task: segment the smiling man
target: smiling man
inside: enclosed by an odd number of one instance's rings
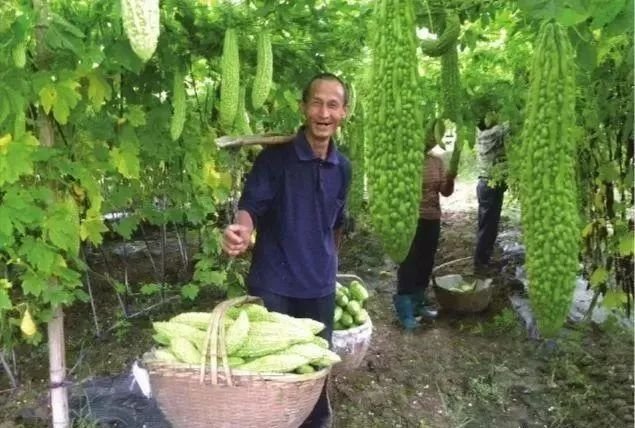
[[[314,76],[303,91],[301,107],[305,120],[292,142],[265,148],[258,156],[247,178],[239,204],[234,223],[225,229],[223,237],[223,249],[231,256],[240,255],[248,249],[254,229],[258,232],[247,282],[249,294],[261,297],[269,310],[285,313],[295,317],[308,317],[324,323],[326,327],[321,334],[330,344],[333,326],[334,299],[337,265],[337,246],[343,222],[345,203],[351,175],[350,162],[337,150],[333,136],[346,115],[347,92],[343,81],[333,74],[324,73]],[[331,413],[325,386],[317,405],[302,427],[309,428],[322,428],[330,425]]]

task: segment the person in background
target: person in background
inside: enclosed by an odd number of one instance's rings
[[[301,109],[304,115],[304,123],[291,143],[267,147],[258,155],[246,180],[234,222],[225,228],[222,244],[224,251],[231,256],[240,255],[248,249],[254,229],[258,233],[253,252],[247,282],[248,294],[261,297],[267,309],[298,317],[307,317],[322,322],[326,327],[321,336],[331,342],[335,304],[335,289],[338,260],[337,250],[344,218],[345,204],[351,176],[351,163],[338,151],[333,136],[346,115],[348,98],[345,83],[332,73],[322,73],[311,79],[302,94]],[[301,427],[308,428],[321,428],[331,426],[332,413],[325,385],[316,406]]]
[[[489,110],[479,123],[477,132],[478,180],[476,191],[478,203],[478,226],[476,244],[474,255],[474,273],[479,274],[488,274],[494,268],[491,259],[498,231],[504,195],[507,188],[504,175],[505,170],[502,166],[506,163],[505,148],[505,139],[509,133],[510,128],[509,123],[499,124],[497,111]]]
[[[397,273],[397,292],[393,297],[394,306],[401,325],[407,330],[412,330],[419,324],[416,318],[433,319],[437,317],[437,310],[427,304],[425,294],[430,280],[440,236],[440,224],[441,212],[439,194],[447,197],[453,193],[456,176],[445,171],[442,159],[429,152],[437,144],[432,133],[426,137],[422,190],[422,194],[418,224],[408,255],[399,266]]]

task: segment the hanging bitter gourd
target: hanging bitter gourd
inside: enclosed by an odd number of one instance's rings
[[[26,56],[27,40],[25,39],[20,41],[13,47],[11,52],[14,64],[17,68],[24,68],[26,64]]]
[[[229,27],[225,33],[222,57],[221,62],[221,79],[219,115],[219,120],[221,128],[227,131],[231,129],[238,110],[239,97],[240,93],[240,73],[238,37],[235,29]]]
[[[426,55],[435,57],[443,55],[453,49],[456,49],[456,44],[460,31],[460,21],[459,16],[455,13],[445,13],[438,11],[432,16],[435,25],[433,25],[441,30],[436,40],[429,39],[423,40],[420,45],[423,53]]]
[[[563,324],[570,309],[578,266],[579,236],[578,211],[576,181],[576,144],[572,131],[575,125],[575,96],[574,69],[572,48],[565,32],[559,24],[547,22],[541,26],[535,47],[525,121],[522,136],[522,163],[519,186],[524,243],[526,248],[526,267],[528,272],[530,301],[541,335],[548,336],[555,334]]]
[[[179,69],[174,73],[172,101],[173,112],[170,125],[170,132],[172,140],[175,141],[179,138],[183,130],[186,117],[186,93],[183,74]]]
[[[263,105],[267,98],[271,88],[272,83],[273,59],[272,48],[270,34],[267,32],[262,32],[258,34],[257,43],[257,66],[251,94],[252,107],[257,110]]]
[[[454,123],[456,128],[455,133],[456,137],[452,155],[448,170],[449,174],[457,174],[463,144],[465,140],[465,134],[463,126],[463,121],[461,103],[461,91],[460,74],[456,41],[449,50],[441,56],[441,73],[442,105],[443,117],[450,119]]]
[[[245,95],[246,93],[244,85],[240,87],[239,96],[238,107],[233,127],[234,133],[241,135],[250,135],[253,133],[250,124],[250,120],[247,112],[245,106]]]
[[[351,82],[349,85],[348,92],[347,113],[346,115],[348,120],[352,119],[356,111],[356,107],[358,98],[356,89],[354,84]]]
[[[451,120],[455,125],[455,133],[456,137],[448,172],[456,176],[465,135],[463,123],[461,104],[461,91],[460,74],[457,47],[457,39],[460,32],[460,20],[456,13],[446,11],[435,6],[430,16],[430,26],[439,33],[437,40],[426,40],[422,42],[422,53],[431,56],[440,56],[441,62],[441,97],[440,101],[442,113],[442,117]]]
[[[357,114],[354,119],[350,120],[346,129],[346,141],[350,146],[350,158],[352,166],[352,174],[347,206],[350,214],[355,218],[361,214],[364,194],[364,177],[366,169],[364,131],[364,113],[361,104],[358,108]]]
[[[121,0],[121,13],[124,30],[132,48],[136,55],[144,62],[148,61],[156,49],[160,30],[160,19],[159,0]]]
[[[388,255],[397,262],[401,262],[406,256],[417,225],[421,192],[421,182],[423,155],[423,124],[421,112],[418,70],[417,41],[412,0],[381,0],[376,3],[374,14],[375,29],[371,44],[372,50],[371,78],[366,106],[366,114],[368,182],[371,215],[373,227],[382,240]]]

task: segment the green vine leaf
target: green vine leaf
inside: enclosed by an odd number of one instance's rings
[[[627,0],[592,0],[590,3],[590,14],[592,17],[592,29],[599,29],[615,20],[615,19],[624,8]]]
[[[14,183],[21,177],[25,175],[32,175],[34,170],[33,165],[32,153],[34,153],[38,145],[38,141],[30,134],[24,134],[14,141],[9,133],[0,138],[0,186]]]
[[[598,171],[598,178],[603,181],[610,182],[618,180],[620,176],[619,170],[617,165],[613,162],[607,162],[599,166]]]
[[[25,295],[32,295],[36,297],[39,297],[47,286],[47,281],[42,276],[35,272],[31,271],[27,271],[22,278],[22,289]]]
[[[56,265],[60,262],[59,254],[49,245],[40,238],[34,238],[30,236],[25,236],[20,251],[20,252],[33,268],[44,274],[49,275],[54,273]]]
[[[136,127],[142,126],[146,124],[146,115],[143,109],[143,106],[137,105],[129,105],[127,111],[124,115],[124,117],[131,126]]]
[[[6,289],[0,289],[0,311],[7,310],[8,310],[12,308],[12,303],[8,293]]]
[[[3,198],[3,202],[2,206],[7,214],[7,217],[12,223],[15,230],[19,233],[24,233],[26,227],[40,223],[44,217],[44,211],[36,205],[33,195],[31,192],[18,188],[9,188],[6,192]]]
[[[49,114],[51,110],[57,99],[57,92],[54,83],[49,83],[42,88],[38,93],[40,102],[45,113]]]
[[[13,226],[10,218],[10,214],[8,210],[4,206],[0,205],[0,247],[7,247],[14,242],[13,235]]]
[[[618,249],[620,256],[625,257],[634,254],[634,245],[635,245],[632,233],[627,233],[620,237]]]
[[[45,85],[38,93],[40,101],[44,110],[48,114],[52,110],[55,119],[61,124],[66,124],[71,111],[77,104],[81,97],[77,89],[80,85],[77,81],[69,79],[56,83],[50,82]]]
[[[96,111],[100,111],[102,106],[106,101],[111,99],[112,91],[111,87],[103,76],[101,72],[93,71],[87,75],[89,83],[88,92],[88,97]]]
[[[590,280],[591,286],[595,288],[596,287],[600,285],[605,283],[608,279],[608,272],[604,267],[600,267],[595,270],[591,276]]]
[[[617,309],[622,307],[627,301],[627,296],[623,291],[619,290],[618,291],[614,290],[609,290],[604,296],[602,302],[602,306],[608,309]]]
[[[181,295],[185,298],[191,300],[195,300],[199,293],[200,289],[200,287],[195,284],[191,283],[189,283],[181,287]]]
[[[44,230],[47,231],[49,240],[57,247],[68,252],[71,256],[77,256],[79,251],[80,234],[79,225],[79,214],[77,206],[74,200],[69,196],[64,199],[57,202],[49,208],[49,214],[43,226]]]
[[[584,21],[589,17],[589,13],[586,7],[581,0],[519,0],[519,8],[531,17],[535,19],[542,19],[547,20],[554,19],[564,26],[574,26]]]
[[[151,284],[144,284],[140,289],[141,294],[146,295],[153,295],[157,294],[161,291],[161,287],[159,284],[153,283],[149,283]]]
[[[49,283],[49,286],[43,290],[42,297],[43,301],[51,305],[51,306],[66,305],[70,304],[74,299],[74,295],[73,291],[64,288],[58,285],[52,286]]]
[[[100,245],[102,241],[102,235],[109,230],[104,223],[101,214],[100,209],[93,206],[87,210],[85,219],[82,222],[80,226],[80,238],[83,240],[87,240],[96,245]]]
[[[129,239],[137,228],[139,224],[139,218],[136,216],[129,216],[121,219],[116,222],[113,227],[116,233],[126,239]]]
[[[140,166],[138,156],[139,152],[139,143],[132,127],[128,126],[124,126],[120,136],[120,146],[112,149],[110,154],[113,165],[122,176],[131,179],[139,179]]]

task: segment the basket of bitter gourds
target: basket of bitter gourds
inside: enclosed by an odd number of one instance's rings
[[[370,345],[372,334],[372,323],[365,306],[369,294],[362,280],[357,275],[343,274],[337,274],[335,298],[336,302],[334,317],[334,329],[332,337],[332,349],[341,357],[342,362],[333,367],[333,374],[336,375],[359,367]]]
[[[143,361],[149,373],[152,392],[165,416],[175,428],[209,428],[220,427],[259,428],[263,427],[284,428],[296,428],[306,419],[317,401],[331,366],[340,361],[339,356],[328,349],[328,342],[318,335],[324,328],[323,324],[311,319],[297,318],[267,310],[256,297],[244,296],[220,302],[212,312],[191,312],[178,314],[165,322],[154,322],[154,340],[160,345],[144,355]]]

